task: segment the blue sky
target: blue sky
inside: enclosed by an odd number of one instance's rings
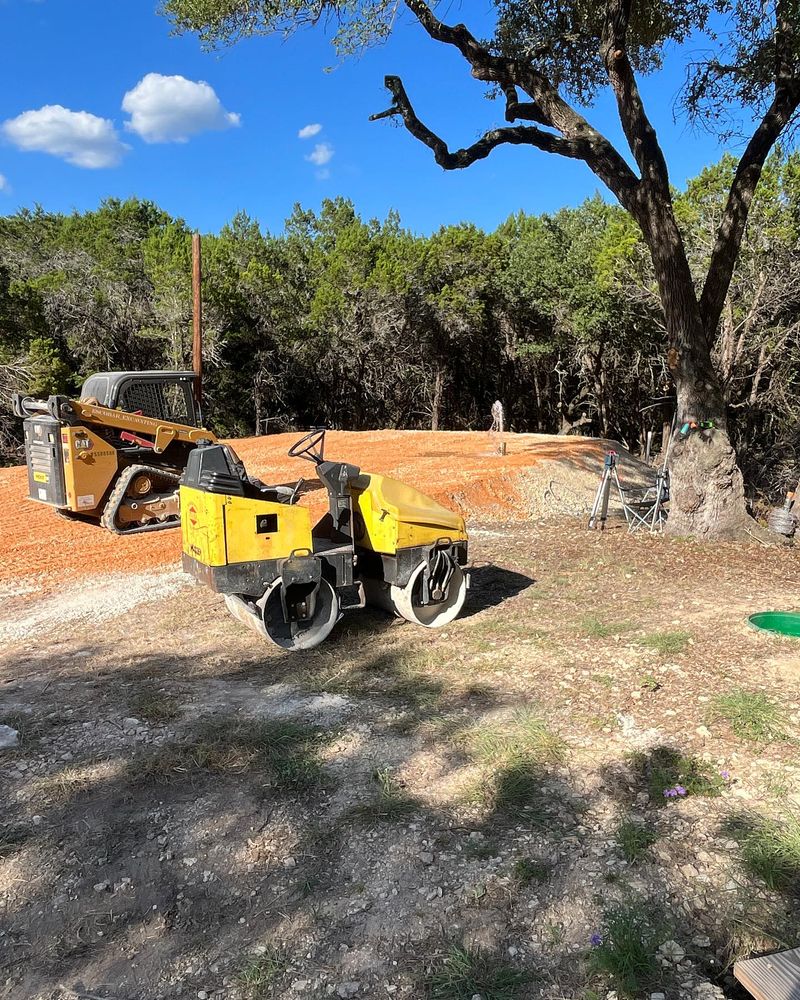
[[[388,44],[340,65],[322,30],[305,30],[288,39],[253,39],[220,53],[204,53],[194,37],[171,37],[169,23],[157,14],[152,0],[0,0],[0,36],[4,40],[0,79],[0,171],[0,214],[38,203],[55,212],[94,208],[104,196],[148,198],[203,231],[215,231],[242,208],[271,230],[278,230],[296,202],[315,209],[323,197],[349,196],[364,217],[383,217],[394,207],[405,225],[425,234],[444,224],[470,220],[489,229],[520,208],[532,214],[578,203],[601,186],[586,166],[525,148],[502,148],[466,171],[442,172],[427,149],[389,122],[369,123],[368,116],[390,104],[382,83],[385,73],[400,74],[421,118],[448,138],[451,148],[469,143],[502,116],[499,103],[487,101],[457,54],[431,42],[407,16]],[[667,151],[673,183],[680,186],[723,150],[713,139],[673,121],[673,102],[682,80],[683,60],[674,52],[662,73],[643,82],[646,103]],[[616,112],[606,95],[588,117],[617,141]],[[453,16],[472,24],[470,10],[486,13],[487,5],[463,2]],[[316,135],[301,140],[299,130],[314,123],[322,126]],[[47,106],[60,106],[68,111],[25,116]],[[41,150],[42,145],[60,150],[58,156]],[[203,80],[212,89],[193,86]]]

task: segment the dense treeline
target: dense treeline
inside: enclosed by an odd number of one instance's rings
[[[296,207],[280,235],[266,234],[244,213],[203,242],[208,422],[221,434],[242,436],[281,426],[485,428],[493,399],[502,398],[514,430],[595,433],[618,438],[635,449],[648,428],[659,428],[669,409],[641,410],[655,398],[670,395],[665,333],[649,256],[636,225],[623,210],[594,197],[578,208],[541,216],[515,215],[489,234],[466,222],[421,238],[404,229],[397,216],[364,222],[347,200],[324,201],[319,214]],[[187,367],[191,348],[190,229],[149,202],[110,200],[93,212],[63,216],[36,209],[0,219],[0,447],[4,461],[19,461],[19,428],[7,405],[13,387],[39,394],[76,391],[85,376],[99,369]],[[716,356],[743,470],[752,487],[775,489],[800,469],[800,156],[774,155],[760,184],[740,262],[725,308]],[[703,273],[736,161],[726,156],[676,195],[676,209],[694,268]]]

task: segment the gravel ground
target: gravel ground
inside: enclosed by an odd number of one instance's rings
[[[767,607],[797,608],[798,552],[750,546],[706,547],[610,531],[598,536],[566,522],[475,526],[473,585],[463,617],[442,631],[422,631],[370,611],[349,614],[320,649],[294,657],[270,650],[225,613],[219,598],[158,570],[72,588],[62,604],[28,594],[4,603],[0,618],[6,641],[0,661],[0,722],[20,733],[18,745],[0,752],[4,805],[0,821],[0,997],[27,1000],[307,997],[506,997],[595,1000],[625,993],[594,959],[609,946],[614,911],[640,914],[652,967],[637,998],[741,998],[728,967],[738,957],[800,944],[798,880],[770,889],[744,862],[741,830],[775,816],[785,822],[800,810],[798,645],[748,628],[744,616]],[[763,694],[777,706],[781,729],[760,742],[742,738],[715,708],[717,694],[738,686]],[[475,977],[458,982],[473,993],[441,992],[457,947],[518,978],[501,994]],[[656,768],[669,752],[706,777],[684,795],[665,796]],[[647,832],[626,854],[631,828]]]

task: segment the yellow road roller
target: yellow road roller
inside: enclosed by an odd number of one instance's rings
[[[230,445],[202,441],[189,455],[180,486],[183,571],[222,595],[233,615],[281,648],[294,651],[315,647],[328,636],[345,610],[375,604],[421,627],[436,628],[452,622],[462,609],[468,585],[468,540],[464,519],[408,485],[387,477],[363,472],[357,466],[324,458],[325,430],[315,429],[296,442],[287,454],[311,461],[328,495],[328,512],[313,525],[309,509],[296,503],[303,480],[292,487],[270,487],[250,477]]]

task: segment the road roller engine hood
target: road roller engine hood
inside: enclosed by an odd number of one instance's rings
[[[324,459],[324,430],[314,431],[300,439],[288,453],[311,461],[328,495],[328,512],[313,525],[309,510],[295,502],[306,484],[301,480],[290,486],[268,486],[250,477],[230,445],[202,442],[190,455],[180,486],[183,570],[224,597],[229,610],[257,633],[289,651],[313,648],[325,639],[345,610],[374,604],[423,627],[440,627],[454,620],[463,606],[467,588],[467,535],[463,518],[406,484],[383,476],[362,472],[356,465]]]

